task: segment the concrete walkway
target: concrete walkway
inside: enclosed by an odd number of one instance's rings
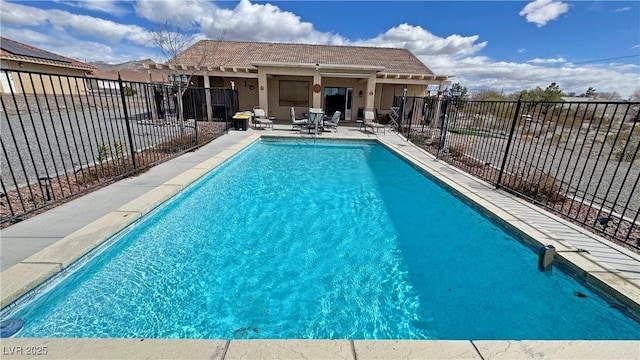
[[[138,176],[125,179],[5,229],[0,240],[1,279],[3,306],[67,266],[90,248],[97,245],[111,234],[139,217],[261,136],[311,137],[291,130],[290,125],[276,125],[274,130],[230,131],[201,149],[157,166]],[[398,341],[306,340],[156,340],[122,339],[2,339],[3,347],[49,346],[49,356],[69,358],[124,358],[157,357],[186,358],[200,357],[221,359],[252,358],[344,358],[348,359],[383,358],[531,358],[623,358],[640,359],[640,342],[632,341],[570,342],[550,341]],[[385,134],[364,132],[354,127],[340,127],[338,132],[325,133],[319,138],[352,139],[377,139],[393,151],[403,156],[453,190],[473,201],[490,216],[515,230],[534,246],[550,244],[568,252],[559,253],[557,258],[592,282],[612,293],[631,309],[640,310],[640,256],[577,227],[524,201],[463,173],[407,142],[397,133],[387,130]],[[109,224],[93,232],[92,225],[105,223],[105,218]],[[589,252],[574,252],[578,248]]]

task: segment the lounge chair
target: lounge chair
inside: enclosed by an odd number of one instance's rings
[[[254,127],[258,128],[256,127],[259,123],[263,128],[267,127],[271,127],[273,130],[273,121],[269,119],[265,110],[261,107],[257,106],[253,108],[253,117]]]
[[[370,109],[366,109],[364,112],[364,130],[366,131],[368,126],[369,127],[370,127],[372,132],[374,132],[374,128],[376,133],[380,130],[378,129],[383,129],[383,134],[385,134],[386,133],[385,126],[375,121],[376,119],[375,113],[374,111]]]
[[[400,107],[391,107],[391,111],[389,114],[389,124],[391,125],[392,129],[393,127],[398,128],[401,121],[402,121],[400,111]]]
[[[325,120],[323,124],[324,128],[334,128],[337,133],[338,124],[340,120],[341,115],[341,111],[335,111],[333,115],[329,120]]]
[[[295,128],[301,129],[301,127],[307,124],[307,119],[296,119],[295,113],[295,109],[296,108],[292,107],[290,109],[290,116],[292,124],[292,130],[297,129]]]

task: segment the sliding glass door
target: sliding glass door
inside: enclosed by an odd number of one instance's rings
[[[324,106],[325,114],[332,116],[336,111],[340,111],[342,114],[341,119],[348,121],[351,120],[353,88],[331,87],[325,87],[324,92]]]

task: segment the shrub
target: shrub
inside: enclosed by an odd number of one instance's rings
[[[560,182],[550,175],[539,171],[537,171],[533,174],[527,175],[523,174],[515,175],[506,175],[502,182],[502,185],[539,202],[553,204],[564,201],[564,197],[561,193],[562,186]]]
[[[416,145],[420,146],[425,144],[425,140],[424,136],[418,135],[409,135],[409,140]]]
[[[137,91],[131,87],[127,86],[124,86],[123,89],[125,96],[133,96],[137,94]]]
[[[460,157],[464,156],[465,147],[463,145],[455,144],[453,145],[449,145],[448,149],[450,155],[457,158]]]

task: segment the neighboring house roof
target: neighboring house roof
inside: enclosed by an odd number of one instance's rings
[[[112,70],[110,71],[95,71],[92,77],[99,79],[106,80],[110,80],[117,81],[120,74],[122,81],[141,82],[147,82],[147,76],[145,72],[130,70]]]
[[[308,64],[333,65],[349,67],[381,67],[380,73],[388,75],[419,75],[436,76],[431,70],[407,49],[393,48],[298,44],[286,43],[240,42],[210,40],[202,40],[170,60],[171,64],[191,66],[202,68],[234,68],[252,70],[257,70],[255,63]]]
[[[5,37],[0,37],[0,58],[4,60],[10,60],[28,63],[32,63],[51,66],[83,70],[88,71],[92,71],[96,68],[91,65],[41,49],[9,39]]]

